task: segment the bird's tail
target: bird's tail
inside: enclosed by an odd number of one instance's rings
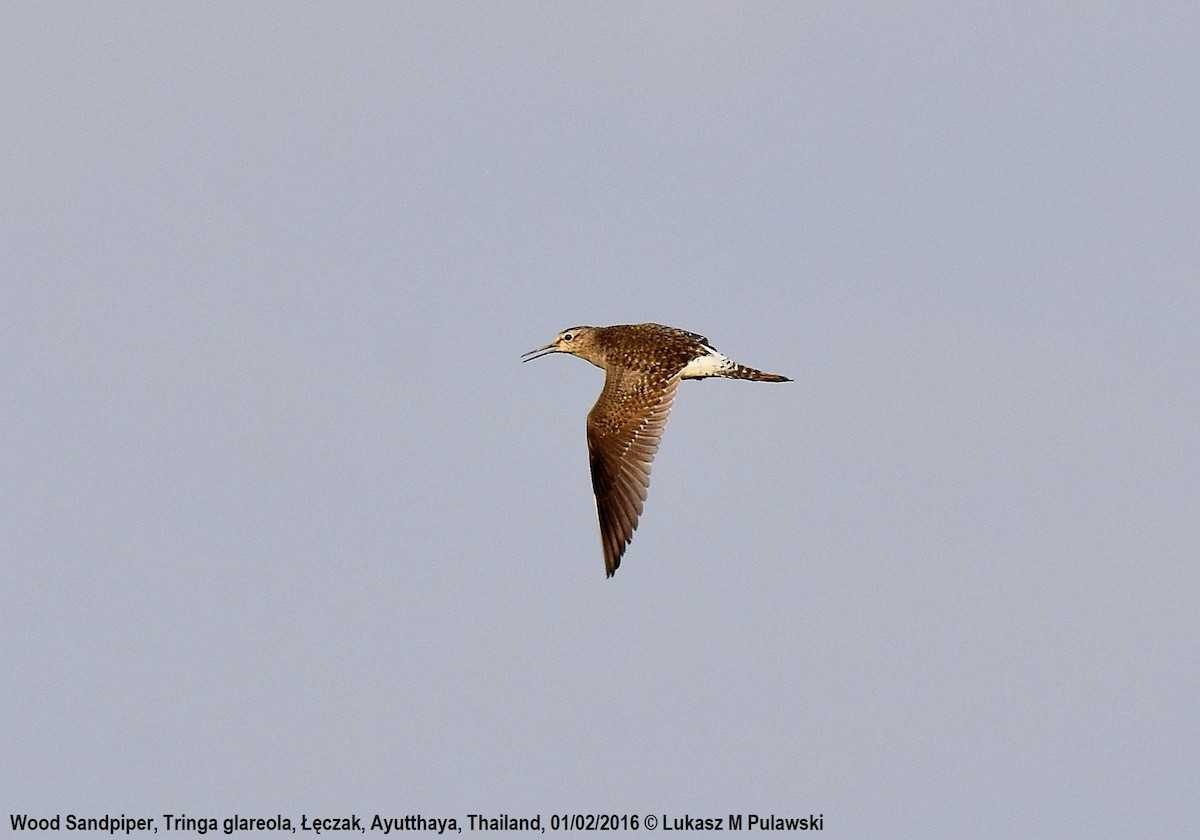
[[[715,375],[727,378],[742,379],[757,381],[776,382],[783,382],[792,381],[789,377],[762,371],[734,362],[727,366],[723,364]]]
[[[737,363],[706,345],[705,353],[691,360],[680,372],[681,379],[701,379],[709,377],[718,377],[762,381],[779,382],[792,381],[787,377],[762,371]]]

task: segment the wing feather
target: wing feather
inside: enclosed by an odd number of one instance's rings
[[[647,371],[614,369],[608,371],[604,387],[596,404],[588,415],[587,432],[590,463],[607,576],[612,576],[620,564],[621,558],[636,529],[648,491],[652,461],[657,452],[679,381],[679,372]]]

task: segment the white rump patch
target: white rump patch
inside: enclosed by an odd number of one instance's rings
[[[681,370],[681,378],[685,379],[692,378],[701,378],[720,375],[722,371],[727,371],[735,367],[735,363],[718,352],[710,348],[706,348],[708,354],[692,360]]]

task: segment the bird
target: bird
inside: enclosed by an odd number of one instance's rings
[[[524,363],[556,352],[577,356],[605,370],[605,382],[599,397],[588,415],[586,425],[591,477],[596,504],[607,578],[613,577],[637,526],[648,491],[651,469],[680,381],[716,377],[786,383],[790,378],[741,365],[718,352],[703,335],[659,324],[643,323],[607,326],[575,326],[560,332],[551,343],[521,355]]]

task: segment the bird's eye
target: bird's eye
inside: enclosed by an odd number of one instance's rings
[[[564,341],[569,342],[573,340],[574,334],[570,332],[566,332],[568,333],[564,333],[562,337]]]

